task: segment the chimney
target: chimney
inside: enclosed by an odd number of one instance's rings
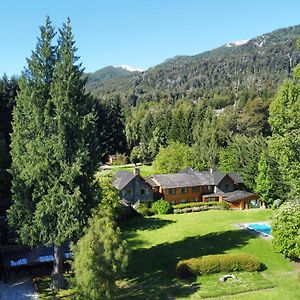
[[[140,173],[140,169],[138,168],[134,168],[134,175],[139,175]]]

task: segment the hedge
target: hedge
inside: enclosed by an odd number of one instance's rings
[[[176,271],[177,275],[181,278],[186,278],[194,276],[224,272],[232,272],[245,271],[249,272],[254,271],[259,271],[261,268],[261,264],[255,256],[247,254],[218,254],[216,255],[210,255],[179,261],[176,267]]]
[[[219,201],[221,202],[194,202],[181,204],[173,205],[174,213],[184,213],[200,211],[212,209],[229,209],[229,204],[223,201]]]

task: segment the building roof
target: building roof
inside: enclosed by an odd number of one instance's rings
[[[236,190],[236,191],[224,193],[223,196],[223,200],[227,201],[228,202],[237,202],[246,198],[248,198],[252,197],[254,201],[254,199],[258,199],[259,197],[257,194],[246,191],[240,190]]]
[[[175,174],[168,174],[154,175],[152,176],[152,180],[156,181],[164,188],[168,188],[187,187],[198,186],[200,185],[198,177],[193,173],[177,173]]]
[[[149,184],[152,188],[158,187],[159,186],[158,183],[155,182],[151,177],[152,176],[147,176],[145,177],[144,178],[145,182]]]
[[[198,178],[200,181],[200,185],[218,185],[221,181],[227,174],[226,173],[216,172],[206,171],[202,171],[204,172],[194,172],[194,173]]]
[[[138,174],[134,174],[127,171],[121,170],[116,173],[115,178],[113,182],[113,186],[120,190],[124,188],[131,180],[137,176],[138,176]]]
[[[188,167],[175,174],[169,174],[153,175],[151,178],[152,182],[154,179],[154,183],[147,182],[154,187],[160,185],[164,188],[189,187],[195,186],[210,185],[218,185],[227,175],[233,180],[235,184],[244,183],[240,176],[236,173],[226,173],[215,171],[205,171],[201,172],[195,171],[190,167]]]
[[[233,173],[228,173],[228,174],[233,180],[235,184],[245,183],[244,182],[243,180],[238,173],[232,172]]]

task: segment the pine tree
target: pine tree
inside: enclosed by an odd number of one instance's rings
[[[79,293],[83,299],[93,300],[104,299],[114,299],[115,285],[116,280],[124,269],[127,263],[127,257],[126,244],[121,238],[120,229],[116,227],[116,225],[112,218],[106,214],[101,213],[100,215],[96,214],[90,219],[89,226],[86,231],[84,236],[79,240],[77,245],[72,248],[74,255],[74,261],[75,277]]]
[[[273,201],[284,197],[284,188],[280,174],[278,168],[276,161],[268,155],[265,149],[261,154],[260,160],[258,164],[258,174],[256,178],[256,186],[255,191],[260,195],[261,199],[269,205],[273,204]]]
[[[95,118],[92,99],[85,94],[83,75],[83,71],[80,64],[76,65],[78,59],[75,55],[75,48],[69,19],[59,32],[58,48],[50,46],[54,33],[48,18],[45,27],[41,28],[41,38],[38,42],[37,48],[28,62],[28,68],[21,83],[21,90],[14,113],[12,151],[13,163],[12,170],[14,177],[13,185],[14,203],[9,212],[10,222],[17,230],[22,242],[33,246],[40,245],[54,246],[53,286],[56,290],[64,287],[63,270],[62,244],[80,236],[91,210],[96,204],[93,179],[94,172],[97,165],[97,141],[94,137],[94,126]]]
[[[24,72],[19,84],[20,90],[13,113],[13,127],[11,147],[12,164],[11,171],[13,179],[12,184],[13,204],[9,211],[9,222],[17,231],[23,244],[33,245],[38,244],[38,239],[34,231],[32,224],[34,221],[34,212],[45,189],[45,183],[47,179],[47,175],[48,163],[42,156],[44,149],[45,131],[43,126],[45,106],[50,96],[50,87],[53,75],[53,69],[56,58],[55,49],[52,45],[52,41],[55,35],[54,30],[48,17],[45,26],[40,27],[41,36],[38,40],[36,48],[28,62],[28,67]]]

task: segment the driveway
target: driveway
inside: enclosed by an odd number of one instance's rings
[[[26,278],[21,279],[17,279],[16,281],[8,283],[9,284],[4,284],[3,281],[0,281],[0,300],[38,300],[38,296],[35,292],[32,283],[31,278],[26,277]]]

